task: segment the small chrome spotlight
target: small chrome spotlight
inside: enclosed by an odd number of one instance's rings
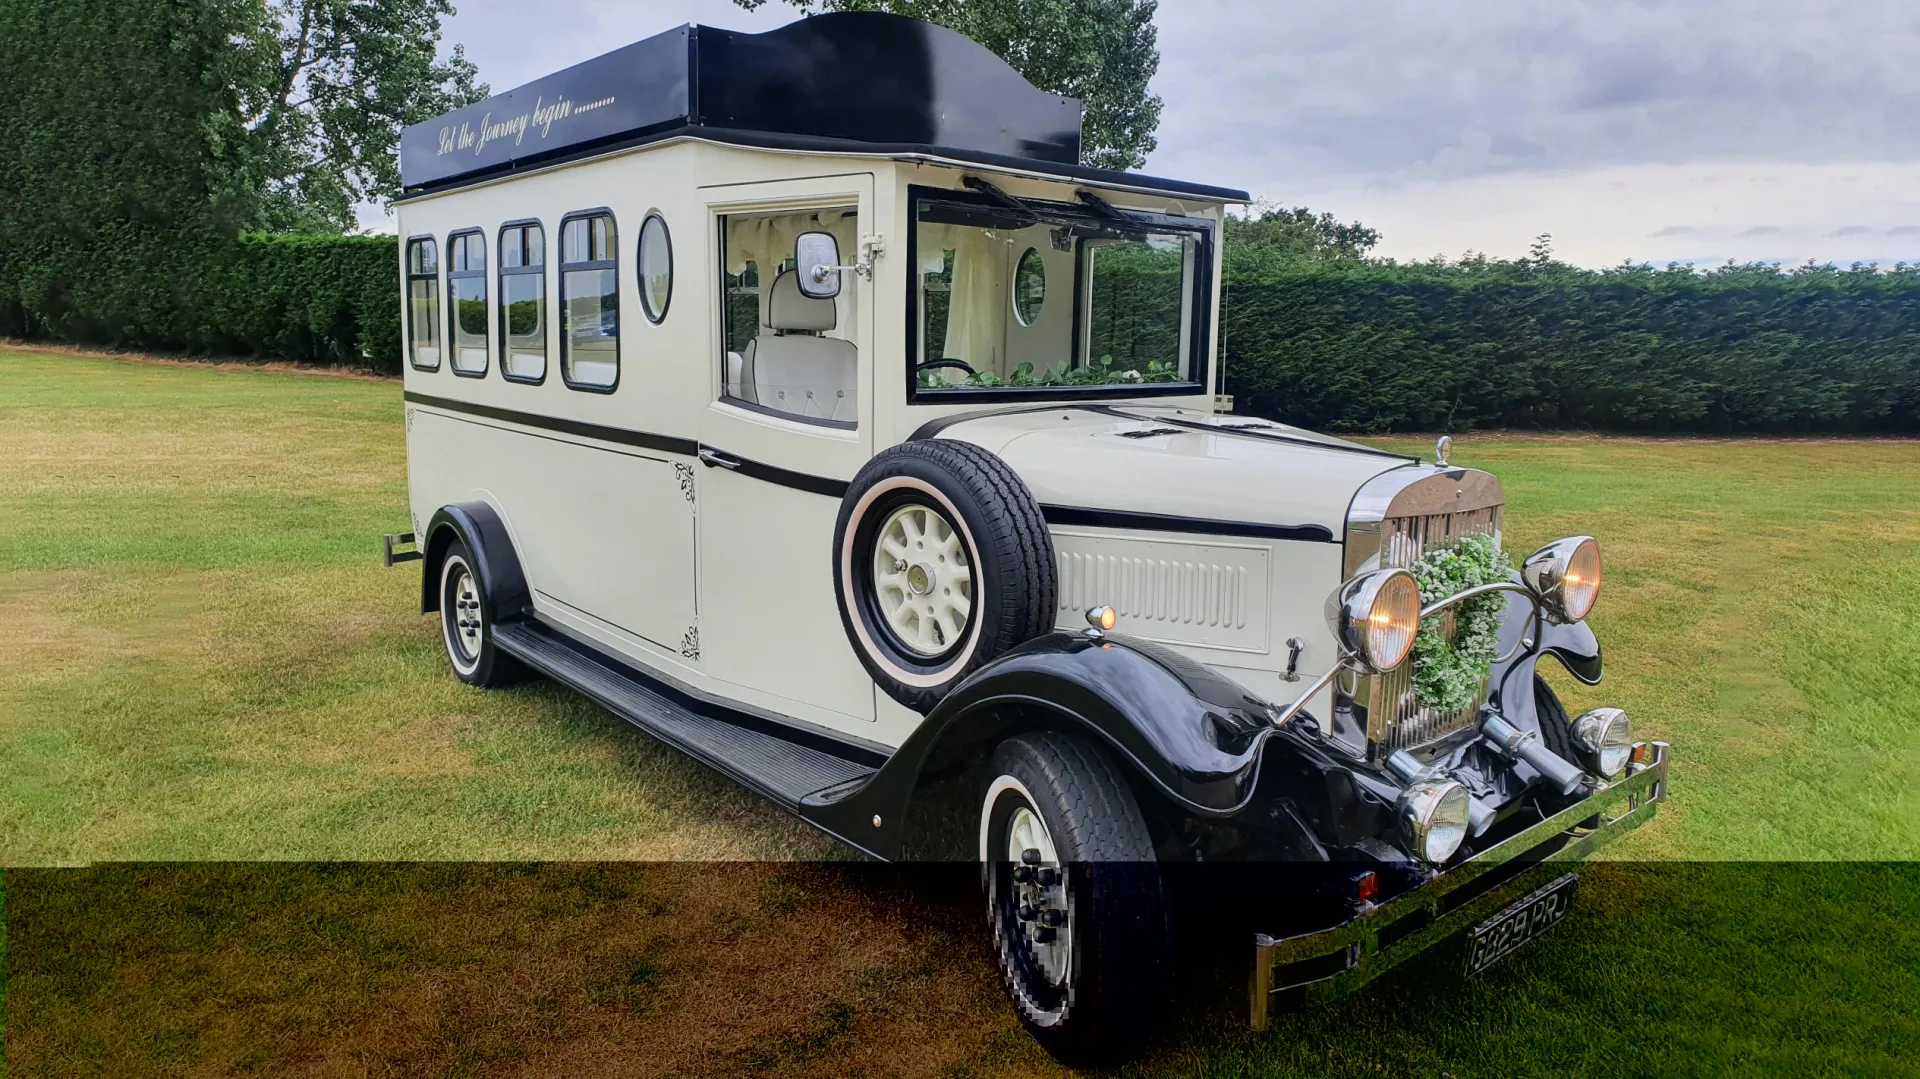
[[[1582,761],[1590,771],[1609,779],[1618,777],[1624,770],[1633,752],[1633,737],[1630,719],[1621,708],[1603,707],[1587,712],[1573,722],[1574,740],[1582,757]]]

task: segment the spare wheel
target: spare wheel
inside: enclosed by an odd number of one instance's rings
[[[906,443],[887,449],[868,462],[850,484],[836,523],[834,580],[842,618],[856,653],[880,686],[901,703],[924,713],[965,676],[1000,654],[1052,629],[1056,592],[1054,550],[1039,505],[1021,478],[999,456],[971,443],[936,439]]]

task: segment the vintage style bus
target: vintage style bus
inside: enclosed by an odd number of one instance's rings
[[[1504,496],[1493,475],[1387,452],[1216,407],[1222,215],[1244,192],[1080,165],[1080,103],[1033,87],[990,51],[944,28],[891,15],[814,16],[759,36],[693,25],[670,30],[404,132],[399,217],[411,534],[385,537],[387,559],[421,562],[421,609],[439,615],[452,672],[473,686],[499,687],[532,673],[558,681],[873,857],[910,853],[921,792],[952,779],[968,793],[953,832],[982,868],[990,924],[1013,1005],[1038,1039],[1069,1061],[1122,1052],[1157,1014],[1170,960],[1169,866],[1198,862],[1242,869],[1229,898],[1251,906],[1251,1014],[1347,992],[1437,942],[1465,934],[1469,968],[1479,971],[1559,920],[1574,892],[1566,864],[1649,818],[1666,792],[1666,746],[1636,741],[1618,708],[1569,717],[1534,668],[1544,655],[1597,682],[1601,652],[1584,620],[1601,584],[1598,545],[1572,536],[1450,596],[1423,595],[1416,575],[1447,551],[1498,558]],[[1457,699],[1432,695],[1415,671],[1444,660],[1466,679]]]

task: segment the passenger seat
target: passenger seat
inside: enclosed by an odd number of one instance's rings
[[[810,297],[801,292],[795,270],[788,270],[777,275],[769,293],[763,331],[748,344],[740,359],[736,393],[740,398],[768,408],[810,418],[849,421],[856,419],[856,391],[857,347],[849,341],[822,335],[836,326],[837,309],[834,299]]]

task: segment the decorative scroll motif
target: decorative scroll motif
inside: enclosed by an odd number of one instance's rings
[[[692,504],[695,500],[695,483],[694,472],[690,464],[675,462],[674,467],[678,474],[680,487],[686,500]]]
[[[684,635],[680,650],[681,654],[687,659],[696,660],[700,659],[699,633],[697,625],[689,628]]]

